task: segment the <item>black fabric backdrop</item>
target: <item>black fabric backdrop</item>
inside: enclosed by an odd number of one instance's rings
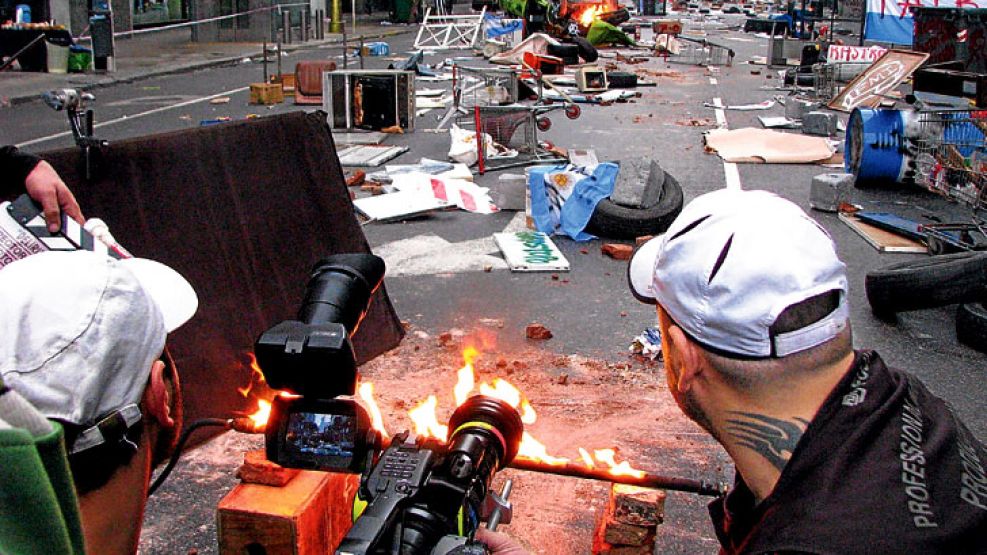
[[[93,179],[87,184],[79,148],[42,153],[71,187],[87,217],[102,217],[117,240],[134,255],[155,259],[176,269],[192,283],[201,301],[196,316],[169,337],[169,347],[182,376],[187,420],[203,417],[227,417],[256,405],[236,391],[251,383],[250,354],[258,334],[281,320],[295,318],[311,268],[320,258],[333,253],[371,252],[355,216],[324,113],[294,113],[117,141],[96,156]],[[353,341],[361,363],[399,344],[404,330],[382,285]]]

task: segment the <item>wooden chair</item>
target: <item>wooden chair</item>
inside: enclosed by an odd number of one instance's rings
[[[307,60],[297,62],[295,69],[295,105],[322,105],[322,77],[324,71],[332,71],[336,69],[336,62],[327,60]]]

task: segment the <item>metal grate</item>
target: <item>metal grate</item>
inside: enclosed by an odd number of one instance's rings
[[[465,129],[472,129],[479,133],[488,134],[495,143],[518,154],[508,157],[493,157],[485,159],[481,171],[502,169],[562,160],[566,159],[540,144],[538,138],[539,121],[544,119],[547,112],[558,108],[555,107],[521,106],[477,106],[465,113],[457,116],[455,121],[458,126]]]

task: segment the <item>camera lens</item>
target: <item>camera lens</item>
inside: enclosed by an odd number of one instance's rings
[[[519,449],[523,431],[523,425],[517,410],[502,400],[487,396],[477,395],[466,400],[450,417],[449,428],[452,432],[449,441],[451,451],[470,451],[469,444],[480,443],[494,448],[497,452],[498,469],[505,467],[514,459]]]
[[[298,320],[311,324],[328,323],[342,323],[351,336],[355,332],[367,309],[370,297],[380,284],[385,271],[384,260],[372,254],[340,254],[324,258],[313,267],[312,274],[306,287],[304,299],[299,311]]]

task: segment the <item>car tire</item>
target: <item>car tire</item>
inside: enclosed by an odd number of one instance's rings
[[[959,342],[980,352],[987,353],[987,303],[978,302],[976,303],[968,303],[959,305],[956,318],[956,334]]]
[[[972,302],[987,298],[987,253],[963,252],[955,254],[942,255],[893,265],[867,274],[865,280],[866,294],[874,315],[881,319],[892,320],[897,312],[932,308],[951,304]]]
[[[596,62],[599,56],[597,49],[584,37],[572,37],[571,39],[572,43],[578,47],[579,57],[583,59],[584,62],[589,63]]]
[[[604,199],[599,202],[585,229],[587,233],[610,239],[632,239],[643,236],[656,235],[664,232],[681,211],[684,199],[681,187],[675,178],[666,172],[659,201],[651,208],[635,208],[619,205],[609,199]]]
[[[577,44],[562,43],[556,45],[549,42],[546,53],[551,56],[559,57],[564,65],[579,65],[580,49]]]
[[[637,87],[638,81],[638,76],[632,72],[618,71],[607,72],[607,79],[609,88],[633,88]]]

